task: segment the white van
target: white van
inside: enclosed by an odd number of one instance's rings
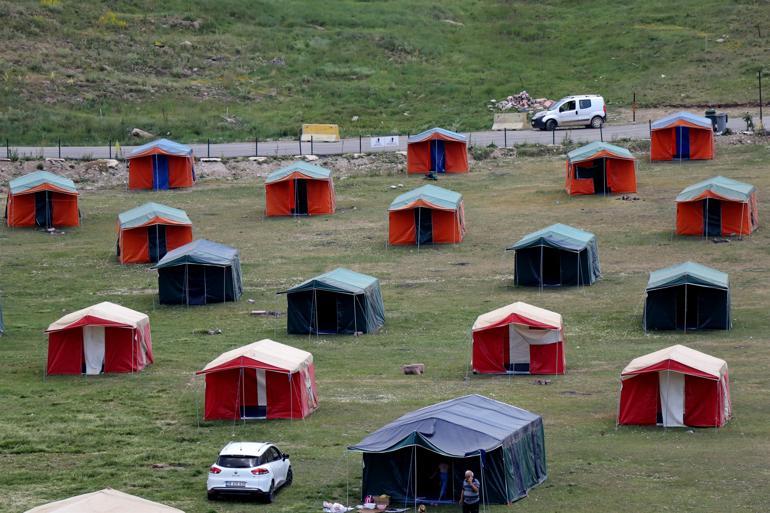
[[[604,98],[598,95],[576,95],[563,98],[554,103],[548,110],[539,112],[532,117],[531,126],[541,130],[554,130],[558,127],[584,126],[590,128],[600,128],[606,120],[606,108]]]

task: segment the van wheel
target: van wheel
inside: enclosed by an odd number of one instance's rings
[[[549,131],[553,131],[555,130],[557,126],[557,122],[555,120],[551,119],[546,122],[545,126],[545,130]]]
[[[604,122],[603,118],[600,116],[596,116],[591,119],[591,123],[590,126],[595,129],[597,129],[601,128]]]

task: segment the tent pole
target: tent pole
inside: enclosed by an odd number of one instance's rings
[[[186,306],[189,307],[189,277],[188,273],[189,269],[189,265],[185,263],[185,298]]]
[[[416,448],[415,446],[414,453],[414,510],[416,513],[417,509],[417,476],[418,472],[417,465],[417,453]]]
[[[422,208],[418,207],[418,225],[416,229],[417,249],[419,254],[420,245],[421,225],[421,209]]]
[[[487,502],[485,496],[486,489],[484,485],[485,480],[484,479],[484,465],[483,458],[481,452],[479,454],[480,465],[481,477],[481,484],[480,497],[482,504],[484,513],[486,513],[487,507]]]

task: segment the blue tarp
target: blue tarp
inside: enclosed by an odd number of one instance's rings
[[[122,213],[118,215],[119,223],[121,229],[128,229],[143,225],[154,218],[159,217],[181,224],[191,225],[192,223],[184,210],[174,208],[161,204],[153,202],[149,202]]]
[[[44,184],[48,184],[76,195],[77,191],[75,184],[71,179],[63,177],[47,171],[36,171],[14,179],[9,181],[10,193],[14,195],[22,193]]]
[[[298,172],[312,179],[327,180],[331,177],[331,170],[318,166],[302,162],[296,162],[272,172],[268,175],[265,181],[266,184],[277,182],[281,180],[295,172]]]
[[[656,130],[669,128],[674,126],[678,126],[681,122],[685,122],[704,128],[711,130],[713,129],[713,125],[710,119],[687,112],[681,111],[670,115],[656,121],[651,124],[651,129]]]
[[[466,136],[459,133],[436,127],[422,132],[416,135],[410,136],[408,139],[408,143],[413,143],[420,142],[434,138],[436,135],[440,135],[456,141],[463,142],[467,140]]]
[[[415,201],[422,200],[435,206],[442,209],[446,209],[457,210],[462,202],[462,194],[433,185],[427,184],[410,191],[404,193],[395,198],[389,207],[389,211],[394,211],[409,207]]]
[[[180,265],[189,264],[211,265],[222,266],[233,265],[239,262],[239,251],[235,248],[204,239],[199,239],[168,252],[152,269],[158,269]],[[239,263],[238,268],[240,272]]]
[[[188,146],[166,139],[160,139],[140,146],[131,151],[126,158],[128,159],[153,153],[157,151],[170,155],[179,156],[188,156],[192,155],[192,148]]]

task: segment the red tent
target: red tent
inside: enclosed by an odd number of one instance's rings
[[[316,215],[334,214],[336,207],[335,191],[330,169],[301,162],[296,162],[290,165],[277,170],[269,174],[265,181],[266,207],[266,216]]]
[[[190,147],[165,139],[161,139],[136,148],[127,156],[128,164],[129,181],[128,185],[129,189],[142,189],[165,190],[175,188],[191,187],[195,180],[193,151]]]
[[[568,194],[572,195],[587,194],[636,193],[635,157],[625,148],[602,142],[593,142],[568,153],[566,165],[567,170],[565,188]]]
[[[418,245],[462,242],[466,231],[463,200],[461,194],[430,184],[426,184],[418,188],[399,195],[391,204],[389,208],[389,243],[395,245]]]
[[[677,211],[676,230],[677,235],[694,235],[714,237],[751,234],[758,226],[758,210],[755,186],[720,176],[718,176],[686,187],[676,198]]]
[[[472,329],[473,342],[472,359],[472,368],[475,373],[512,374],[563,374],[565,370],[564,339],[562,318],[560,314],[521,302],[517,302],[482,315],[477,318]]]
[[[419,173],[425,174],[430,171],[441,173],[465,173],[469,171],[467,152],[467,140],[464,135],[440,128],[434,128],[413,136],[409,137],[407,147],[407,170],[408,174]]]
[[[183,210],[169,207],[158,203],[150,202],[122,213],[118,217],[118,231],[117,254],[121,264],[156,262],[163,258],[167,252],[189,243],[193,241],[192,230],[192,222]]]
[[[660,425],[666,427],[722,427],[731,416],[731,405],[727,365],[725,361],[681,345],[675,345],[635,359],[621,372],[621,392],[617,424],[648,425]]]
[[[206,387],[204,419],[270,419],[281,418],[298,419],[310,415],[318,406],[314,367],[312,354],[268,339],[264,339],[222,354],[196,374],[205,374]]]
[[[79,226],[80,220],[78,205],[78,194],[73,180],[45,171],[36,171],[10,181],[5,214],[8,227],[31,227],[38,226],[46,228],[59,227]]]
[[[52,323],[48,328],[48,353],[47,374],[96,374],[112,372],[137,372],[153,361],[150,327],[148,315],[108,302],[104,302],[69,314]]]
[[[686,160],[709,160],[714,158],[714,138],[712,121],[707,118],[699,116],[686,112],[680,112],[651,123],[651,146],[650,161]]]

